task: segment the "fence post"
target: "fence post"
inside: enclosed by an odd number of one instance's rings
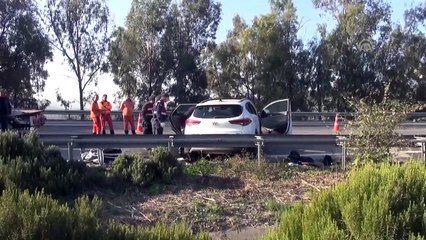
[[[345,171],[346,169],[346,154],[347,156],[346,151],[346,147],[344,143],[342,145],[342,170]]]
[[[421,146],[422,150],[421,152],[422,160],[426,165],[426,142],[424,139],[421,143]]]
[[[261,161],[262,155],[262,147],[264,144],[263,138],[260,136],[256,136],[256,140],[257,152],[258,164],[259,166]]]
[[[338,144],[340,144],[341,148],[341,156],[342,166],[341,166],[343,171],[347,170],[346,169],[346,165],[347,149],[346,144],[347,138],[343,136],[338,136]]]
[[[100,167],[104,167],[105,165],[104,158],[104,154],[103,149],[98,148],[97,150],[98,154],[98,156]]]
[[[74,143],[73,142],[73,138],[70,138],[70,141],[68,143],[68,161],[72,161],[74,160],[73,155],[74,148],[73,147]]]
[[[173,146],[174,148],[174,136],[169,136],[168,147],[168,151],[171,152],[172,148]]]

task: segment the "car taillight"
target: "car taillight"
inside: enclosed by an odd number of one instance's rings
[[[229,121],[231,124],[242,125],[240,126],[245,126],[249,125],[252,121],[252,120],[248,118],[244,118],[242,119],[231,120]]]
[[[187,119],[185,123],[186,123],[187,127],[188,126],[196,125],[201,123],[201,121],[193,119]]]

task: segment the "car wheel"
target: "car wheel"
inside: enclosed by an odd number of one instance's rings
[[[201,159],[202,158],[201,154],[200,154],[196,152],[192,152],[188,154],[188,158],[189,162],[191,162],[192,163],[197,161]]]

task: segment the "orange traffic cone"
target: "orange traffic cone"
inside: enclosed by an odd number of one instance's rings
[[[333,132],[340,132],[339,119],[339,115],[340,114],[336,113],[334,125]]]
[[[143,131],[142,122],[141,113],[139,113],[137,127],[137,132],[142,133]]]

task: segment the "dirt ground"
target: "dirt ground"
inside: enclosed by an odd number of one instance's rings
[[[144,190],[130,190],[123,194],[102,191],[97,193],[102,198],[105,205],[105,215],[121,222],[151,226],[159,222],[172,223],[185,222],[196,232],[203,230],[210,233],[214,239],[256,239],[277,222],[282,211],[297,202],[306,202],[310,200],[310,194],[343,181],[346,177],[343,173],[318,170],[320,171],[297,172],[288,177],[275,180],[260,180],[249,178],[239,178],[216,176],[210,176],[184,175],[170,185],[155,184]]]

